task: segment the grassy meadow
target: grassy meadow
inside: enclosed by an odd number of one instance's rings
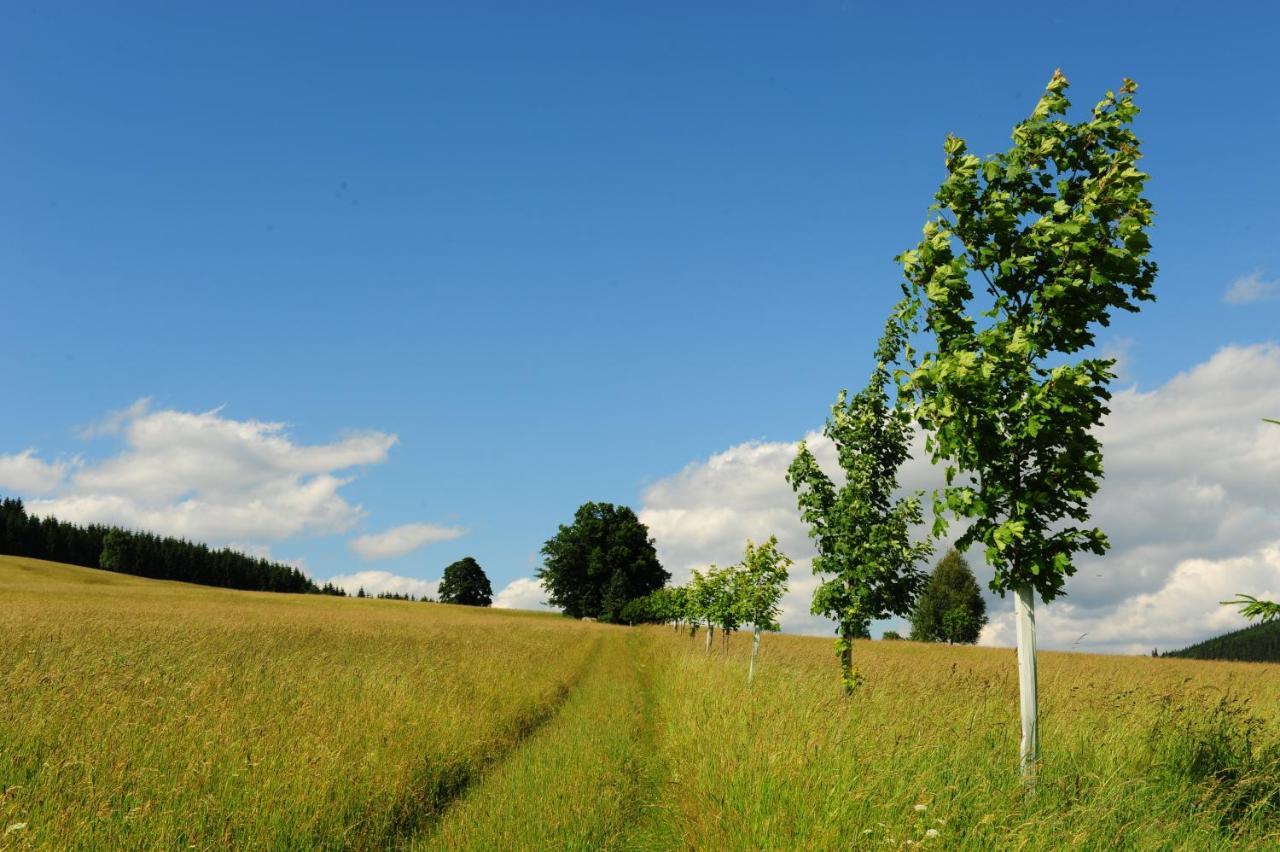
[[[541,615],[405,602],[239,592],[163,582],[0,556],[0,668],[0,846],[64,848],[763,849],[1001,848],[1265,849],[1280,846],[1280,666],[1046,653],[1040,658],[1043,765],[1034,795],[1026,795],[1016,774],[1018,727],[1013,650],[858,642],[854,656],[868,681],[851,700],[841,693],[829,640],[767,635],[754,687],[745,684],[749,636],[735,636],[727,655],[668,627],[621,628]]]

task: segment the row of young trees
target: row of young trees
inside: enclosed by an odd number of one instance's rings
[[[344,595],[343,591],[329,582],[319,587],[295,567],[248,555],[229,549],[216,549],[181,539],[93,524],[82,526],[46,517],[29,516],[21,500],[5,499],[0,502],[0,553],[42,559],[155,579],[173,580],[243,590]]]
[[[727,653],[730,634],[744,625],[749,625],[754,633],[747,682],[753,682],[763,630],[779,630],[780,601],[787,588],[788,571],[793,561],[779,550],[776,535],[757,546],[752,540],[747,542],[743,558],[739,563],[724,567],[710,566],[706,573],[694,569],[688,583],[682,586],[664,587],[630,603],[623,611],[621,620],[631,623],[646,621],[671,624],[678,630],[687,625],[692,637],[700,625],[706,627],[706,652],[711,654],[716,629],[720,628],[723,647]]]
[[[918,245],[900,255],[903,297],[890,316],[875,352],[875,368],[867,387],[851,398],[841,391],[823,432],[835,445],[844,483],[833,483],[803,444],[787,475],[817,548],[814,569],[824,579],[813,600],[813,611],[835,619],[844,686],[851,692],[858,682],[850,641],[874,619],[907,615],[926,580],[918,565],[932,552],[930,540],[916,538],[924,493],[897,496],[898,476],[916,427],[923,431],[925,452],[945,473],[945,486],[934,492],[932,539],[945,536],[951,519],[964,523],[956,544],[962,551],[979,545],[993,571],[992,590],[1015,598],[1022,726],[1021,765],[1025,778],[1033,778],[1038,756],[1034,603],[1062,596],[1077,553],[1102,554],[1109,546],[1104,532],[1089,525],[1089,503],[1102,478],[1102,450],[1095,431],[1107,411],[1114,360],[1094,356],[1095,333],[1118,310],[1133,312],[1151,298],[1157,267],[1148,257],[1152,207],[1143,194],[1148,176],[1137,168],[1141,145],[1131,126],[1137,114],[1132,80],[1104,96],[1084,122],[1069,122],[1068,80],[1058,71],[1029,117],[1015,127],[1010,149],[981,160],[958,137],[948,136],[944,145],[947,172]]]

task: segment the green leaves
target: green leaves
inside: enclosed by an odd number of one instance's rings
[[[908,414],[889,398],[888,386],[899,371],[896,366],[915,321],[917,302],[909,297],[894,308],[876,350],[877,365],[867,385],[851,398],[842,390],[833,406],[823,433],[834,443],[844,482],[838,488],[821,468],[807,446],[802,443],[786,477],[796,493],[799,509],[819,553],[813,560],[814,573],[825,578],[813,597],[812,612],[834,618],[841,640],[864,634],[871,620],[908,613],[925,574],[916,566],[932,552],[929,542],[912,542],[912,530],[923,521],[920,493],[896,498],[898,470],[908,455],[911,428]],[[914,266],[936,256],[939,249],[926,244],[940,232],[926,229],[925,241],[909,260]],[[856,682],[849,656],[851,649],[847,644],[839,646],[846,686]],[[931,381],[928,369],[923,367],[911,374],[921,382]],[[963,152],[963,142],[948,139],[949,153]]]
[[[769,630],[780,629],[776,618],[780,613],[780,601],[787,587],[788,571],[793,561],[778,549],[776,535],[771,537],[758,547],[748,540],[742,563],[735,567],[734,578],[734,597],[739,621]]]
[[[1106,413],[1112,362],[1082,356],[1115,310],[1134,311],[1151,296],[1157,268],[1148,256],[1152,207],[1143,195],[1147,175],[1136,166],[1141,150],[1130,125],[1137,114],[1131,81],[1101,100],[1087,121],[1069,122],[1068,80],[1058,71],[1028,118],[1014,129],[1012,147],[976,167],[962,140],[950,136],[944,144],[947,172],[919,245],[901,254],[905,293],[919,306],[915,324],[930,337],[910,369],[897,374],[898,387],[916,422],[930,433],[926,445],[934,461],[947,467],[947,484],[935,498],[935,509],[967,522],[960,546],[981,542],[996,573],[991,585],[997,592],[1031,584],[1046,602],[1062,592],[1074,553],[1104,551],[1107,540],[1100,530],[1086,527],[1088,505],[1102,475],[1101,447],[1093,432]],[[974,303],[973,284],[986,291],[982,304]],[[935,534],[946,529],[945,519],[934,523]]]
[[[1224,605],[1239,606],[1242,615],[1251,619],[1260,619],[1264,623],[1280,619],[1280,603],[1261,600],[1248,595],[1240,594],[1236,599],[1220,602]]]

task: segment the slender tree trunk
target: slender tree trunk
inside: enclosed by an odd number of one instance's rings
[[[706,652],[708,655],[711,653],[714,633],[714,625],[709,622],[707,626],[706,645]]]
[[[1022,735],[1020,749],[1020,767],[1024,782],[1033,785],[1039,756],[1036,652],[1034,593],[1031,587],[1023,586],[1015,589],[1015,610]]]
[[[753,643],[748,676],[748,682],[750,685],[753,681],[756,662],[761,640],[761,628],[756,624],[753,633]]]

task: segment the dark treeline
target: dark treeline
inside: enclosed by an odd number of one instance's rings
[[[319,587],[295,567],[249,556],[230,549],[215,549],[185,540],[94,524],[84,526],[28,515],[20,499],[0,500],[0,554],[24,556],[150,578],[171,580],[243,590],[344,595],[343,591],[328,583]]]
[[[434,601],[428,596],[416,597],[411,594],[406,593],[386,592],[381,592],[375,595],[376,599],[389,600],[397,600],[413,602],[424,602],[433,603]],[[366,598],[369,595],[358,595]]]
[[[1253,662],[1280,662],[1280,621],[1258,624],[1225,634],[1188,647],[1178,651],[1164,653],[1159,656],[1209,660],[1223,660]]]

